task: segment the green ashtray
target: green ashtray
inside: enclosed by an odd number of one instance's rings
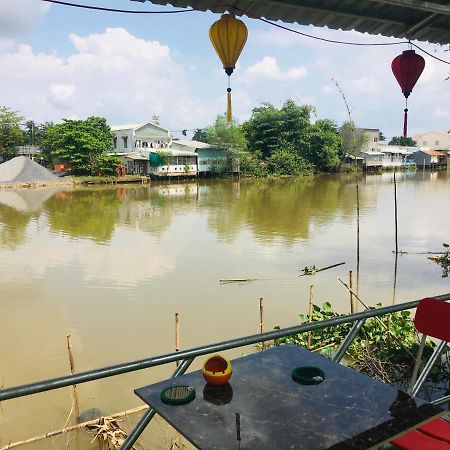
[[[292,378],[297,382],[304,385],[312,385],[319,384],[325,380],[325,373],[319,368],[312,366],[304,366],[300,367],[296,367],[292,372]]]
[[[183,385],[176,385],[164,389],[161,393],[160,398],[162,402],[167,404],[174,405],[179,405],[186,404],[194,400],[196,392],[194,388],[189,386]]]

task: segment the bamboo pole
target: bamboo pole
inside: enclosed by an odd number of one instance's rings
[[[411,358],[415,360],[416,358],[409,350],[399,339],[399,338],[392,333],[386,324],[383,323],[379,317],[375,316],[374,315],[374,319],[375,319],[386,329],[390,336],[392,336],[402,347],[405,351]],[[358,295],[353,291],[352,292],[353,294],[358,301],[368,310],[370,309],[368,305],[360,299]],[[339,278],[337,279],[349,290],[351,290],[349,286],[343,281]]]
[[[314,285],[310,285],[309,304],[309,312],[308,323],[312,322],[313,309],[314,299]],[[311,349],[312,332],[310,330],[308,333],[308,350]]]
[[[69,334],[70,335],[66,335],[68,352],[69,356],[70,368],[71,374],[74,375],[75,373],[75,367],[73,353],[71,335]],[[79,405],[77,393],[77,387],[75,383],[72,387],[72,391],[75,413],[76,419],[76,423],[79,423],[79,419],[80,415]]]
[[[394,179],[394,202],[395,222],[395,254],[398,255],[398,217],[397,196],[397,191],[396,176],[396,172],[394,168],[393,181]]]
[[[350,311],[352,315],[354,312],[354,301],[352,291],[353,287],[352,276],[352,272],[350,269],[349,273],[349,277],[350,295]]]
[[[92,420],[81,423],[57,430],[53,431],[37,436],[20,441],[12,443],[0,448],[0,450],[8,450],[15,447],[36,442],[40,440],[66,433],[73,431],[80,430],[90,425],[94,425],[98,424],[101,418],[97,418]],[[105,417],[103,418],[109,419],[113,419],[121,417],[148,409],[148,405],[144,405],[128,410],[113,414],[113,415]]]
[[[180,325],[179,314],[177,311],[175,314],[175,351],[178,352],[180,351]],[[180,363],[177,359],[176,364],[177,368],[178,367]]]
[[[356,289],[357,293],[359,293],[359,289],[360,267],[360,207],[359,190],[359,186],[357,183],[356,187],[356,191],[357,211],[357,272]],[[358,303],[356,303],[356,312],[358,309]]]
[[[263,320],[264,314],[263,300],[262,296],[259,300],[259,304],[260,322],[260,333],[262,334],[264,331],[263,332],[264,324]],[[261,347],[263,351],[265,348],[265,341],[261,342]]]

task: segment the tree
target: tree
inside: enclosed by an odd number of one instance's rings
[[[340,158],[343,152],[342,140],[335,124],[328,120],[318,120],[315,124],[311,123],[311,115],[314,111],[314,107],[307,105],[297,105],[293,100],[287,100],[279,110],[269,103],[265,103],[260,107],[253,109],[252,115],[249,120],[242,125],[244,134],[247,139],[249,151],[256,154],[261,154],[262,158],[270,163],[268,169],[279,173],[281,169],[290,174],[297,172],[298,168],[305,172],[310,172],[312,167],[314,171],[333,171],[340,163]],[[284,167],[280,159],[284,155],[293,166],[292,168]],[[276,158],[270,158],[276,154]]]
[[[309,142],[305,154],[307,162],[308,161],[315,166],[316,170],[320,172],[330,172],[336,170],[340,163],[344,153],[343,150],[343,142],[336,125],[334,122],[328,119],[323,119],[318,121],[311,127],[308,138]]]
[[[6,107],[2,106],[0,108],[0,155],[10,158],[14,156],[14,147],[24,143],[24,133],[20,127],[20,124],[23,119],[18,113]]]
[[[204,129],[204,134],[205,142],[220,148],[236,150],[245,150],[247,147],[247,143],[241,128],[236,121],[228,122],[225,115],[218,115],[214,124]]]
[[[199,128],[195,130],[192,140],[196,141],[205,142],[206,142],[206,137],[205,130]]]
[[[417,146],[417,142],[415,141],[410,137],[399,136],[395,136],[389,141],[388,145],[397,145],[402,146],[415,147]]]
[[[54,125],[48,126],[44,134],[42,144],[47,150],[54,162],[61,163],[69,163],[73,174],[80,175],[103,175],[106,166],[106,172],[111,172],[111,166],[120,162],[116,157],[106,157],[105,153],[113,150],[113,136],[109,127],[104,118],[94,117],[90,117],[85,120],[71,120],[65,119],[62,123]]]
[[[356,127],[353,121],[350,120],[343,123],[340,129],[340,133],[342,138],[343,143],[343,147],[344,153],[352,155],[356,157],[362,150],[368,142],[368,137],[363,130]]]

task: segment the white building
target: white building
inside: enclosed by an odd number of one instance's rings
[[[450,150],[450,135],[448,132],[436,131],[427,131],[429,132],[419,133],[414,135],[414,139],[417,143],[417,147],[426,147],[431,148],[437,150]]]
[[[110,127],[114,135],[113,141],[115,153],[121,154],[126,153],[138,152],[142,149],[147,150],[165,148],[169,147],[172,141],[169,130],[153,122],[147,122],[147,123],[119,125]]]

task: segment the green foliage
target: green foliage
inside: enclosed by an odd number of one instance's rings
[[[318,120],[315,124],[311,123],[311,115],[314,111],[313,107],[309,105],[298,106],[293,100],[287,100],[280,110],[267,102],[253,110],[251,118],[241,126],[248,143],[249,150],[253,153],[260,153],[262,157],[268,164],[268,172],[273,174],[296,175],[302,173],[314,171],[332,171],[338,168],[343,151],[342,140],[335,124],[329,120]],[[282,156],[286,158],[285,162],[280,161]]]
[[[316,121],[310,128],[308,135],[308,142],[304,152],[304,156],[308,162],[315,166],[316,171],[323,172],[329,172],[334,171],[339,167],[341,159],[344,154],[343,150],[342,139],[334,122],[326,119]]]
[[[105,176],[117,176],[117,167],[121,162],[118,156],[101,154],[97,156],[95,163],[96,165],[96,169],[94,169],[94,173]]]
[[[247,148],[247,143],[241,128],[236,121],[228,122],[224,115],[218,115],[214,124],[204,129],[204,142],[208,143],[216,147],[225,149],[244,150]]]
[[[418,336],[409,311],[403,311],[391,314],[368,319],[347,351],[346,356],[349,361],[349,365],[362,372],[386,382],[398,382],[411,376],[414,361],[404,348],[409,349],[412,354],[416,354],[418,346]],[[309,336],[312,351],[323,349],[337,349],[340,345],[350,330],[351,324],[347,323],[312,331]],[[300,322],[304,323],[321,321],[342,316],[333,310],[330,303],[326,302],[320,307],[314,304],[311,318],[305,314],[300,314]],[[274,340],[275,345],[281,345],[287,343],[308,347],[308,332]],[[428,357],[433,345],[430,341],[427,345],[424,357]],[[380,303],[371,309],[382,307]]]
[[[247,151],[242,151],[237,154],[240,164],[240,171],[243,176],[252,177],[261,177],[266,175],[267,173],[266,167],[256,153],[251,153]]]
[[[347,121],[342,124],[340,129],[340,133],[342,138],[343,144],[343,152],[355,156],[362,151],[364,147],[368,142],[368,136],[360,129],[356,128],[354,121]]]
[[[102,175],[101,168],[110,171],[111,160],[103,158],[104,153],[113,150],[112,138],[113,138],[111,131],[104,118],[94,117],[90,117],[85,120],[71,120],[65,119],[62,123],[54,125],[48,126],[42,140],[42,144],[47,150],[50,155],[52,160],[57,163],[69,163],[71,168],[71,172],[76,175]]]
[[[25,142],[25,136],[20,126],[20,124],[23,119],[18,113],[6,107],[2,106],[0,108],[0,154],[9,158],[14,157],[14,146],[21,145]]]
[[[403,146],[416,147],[417,144],[415,140],[414,140],[410,137],[399,136],[395,136],[389,141],[388,145],[396,145]]]
[[[333,346],[338,346],[342,341],[350,330],[351,324],[343,324],[317,330],[311,333],[311,350],[317,350],[324,347]],[[313,305],[313,312],[310,320],[309,315],[305,314],[299,314],[300,323],[316,322],[330,319],[342,315],[332,310],[331,304],[328,302],[324,302],[321,307],[317,305]],[[274,340],[276,346],[288,343],[298,345],[304,347],[308,347],[308,334],[307,332]]]
[[[442,278],[447,278],[449,273],[450,267],[450,251],[449,249],[450,245],[446,243],[443,243],[443,245],[446,250],[443,255],[439,257],[436,261],[436,262],[442,267],[443,271]]]
[[[315,168],[304,159],[293,151],[281,149],[278,149],[273,152],[267,161],[267,169],[270,174],[279,175],[298,175],[308,173],[312,173]]]

